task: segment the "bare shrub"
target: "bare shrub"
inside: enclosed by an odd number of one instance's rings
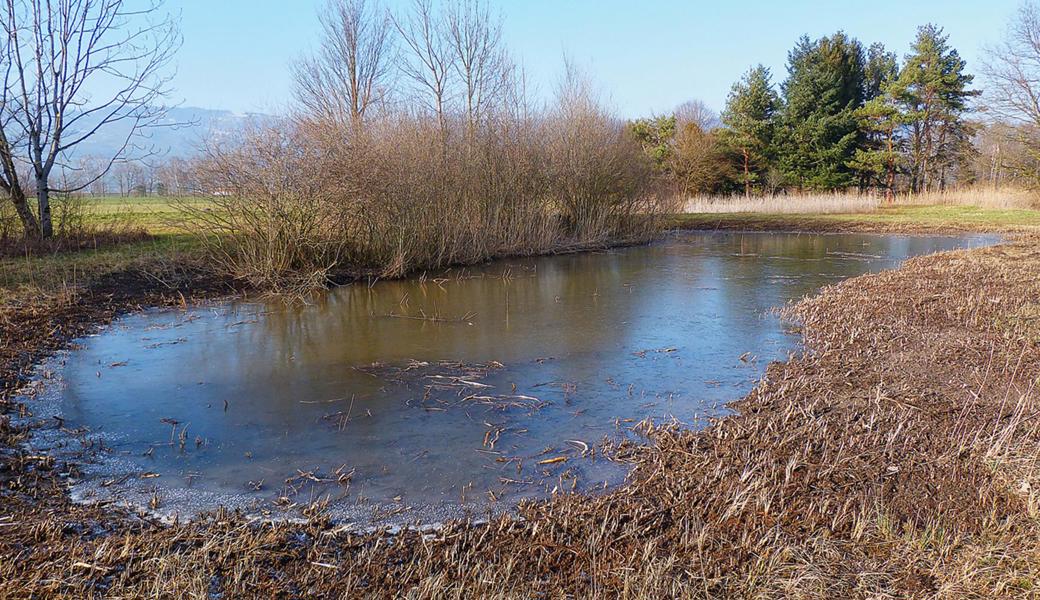
[[[549,190],[561,213],[567,234],[579,243],[592,244],[645,235],[645,230],[638,226],[650,223],[647,218],[654,212],[648,203],[647,186],[651,178],[650,166],[637,142],[626,132],[623,124],[606,113],[598,103],[587,79],[568,64],[567,73],[558,91],[557,105],[547,121]]]
[[[200,187],[214,194],[214,207],[184,206],[190,229],[199,230],[211,255],[225,270],[260,287],[296,290],[323,283],[344,272],[364,272],[393,277],[415,270],[484,261],[497,256],[535,254],[651,239],[666,195],[655,193],[648,160],[620,122],[600,105],[587,82],[570,67],[552,108],[533,111],[524,92],[522,77],[502,52],[498,25],[480,4],[462,0],[439,10],[420,0],[407,18],[393,20],[408,52],[397,75],[380,73],[380,82],[409,81],[413,90],[380,90],[381,96],[400,99],[363,115],[354,110],[359,91],[343,90],[349,114],[304,102],[297,113],[273,126],[261,127],[232,146],[214,149],[199,170],[205,175]],[[328,72],[349,83],[378,66],[366,63],[386,60],[383,53],[325,52],[320,57],[320,70],[296,70],[303,96],[334,83]],[[351,31],[387,33],[384,14],[371,5],[361,11],[359,0],[342,0],[343,11],[354,19],[375,19],[373,24],[350,21]]]
[[[627,137],[620,123],[592,110],[524,120],[502,116],[474,130],[464,117],[449,121],[446,138],[438,120],[399,113],[370,124],[365,135],[352,135],[349,125],[334,129],[328,121],[302,119],[273,128],[258,129],[231,148],[215,148],[199,168],[214,199],[205,205],[184,203],[182,208],[219,266],[259,287],[295,290],[324,283],[345,271],[363,271],[391,277],[419,269],[478,262],[498,256],[534,254],[648,239],[655,230],[655,199],[647,191],[648,168],[637,145]]]
[[[217,264],[231,274],[261,287],[306,288],[326,279],[330,270],[336,266],[348,240],[343,237],[340,210],[335,197],[311,172],[321,158],[318,147],[301,143],[301,132],[294,127],[258,128],[248,132],[239,143],[231,147],[209,148],[208,159],[199,163],[199,177],[214,195],[211,207],[185,202],[179,205],[190,221],[191,230],[196,232]]]

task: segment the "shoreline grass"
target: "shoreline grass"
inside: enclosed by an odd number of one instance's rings
[[[1035,192],[1012,188],[1000,189],[976,187],[910,194],[900,194],[890,199],[879,193],[853,191],[824,193],[797,193],[748,197],[740,196],[703,196],[691,198],[681,203],[683,214],[726,214],[731,213],[831,215],[836,214],[867,214],[899,207],[972,207],[980,209],[1040,209],[1040,197]]]

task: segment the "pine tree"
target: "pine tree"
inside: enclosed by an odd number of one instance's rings
[[[861,186],[866,187],[879,184],[884,187],[887,199],[891,201],[894,197],[897,172],[902,161],[902,143],[900,132],[906,117],[899,109],[891,95],[883,91],[877,96],[864,104],[856,113],[860,128],[865,138],[863,147],[857,149],[853,158],[847,165],[861,174]]]
[[[887,51],[882,43],[874,43],[869,48],[864,72],[865,76],[864,90],[865,104],[854,112],[864,139],[848,166],[859,174],[861,188],[879,186],[885,188],[886,198],[891,201],[894,197],[897,173],[902,162],[902,128],[906,121],[892,93],[892,86],[899,73],[898,60],[895,54]]]
[[[674,144],[677,131],[677,120],[674,115],[635,119],[629,127],[631,133],[640,144],[656,170],[667,172],[672,158]]]
[[[846,187],[854,183],[854,171],[848,166],[861,144],[862,138],[855,112],[862,105],[865,93],[864,52],[860,42],[840,32],[813,42],[804,36],[788,56],[788,78],[783,85],[784,102],[779,132],[779,165],[786,178],[801,188],[830,189]]]
[[[884,45],[876,42],[868,48],[864,73],[864,102],[869,102],[885,93],[885,87],[893,81],[899,74],[898,58],[895,53],[887,51]]]
[[[911,190],[916,192],[933,187],[942,188],[945,183],[946,170],[957,160],[949,150],[971,134],[963,115],[969,110],[969,100],[980,92],[969,89],[974,77],[964,72],[965,63],[950,45],[942,29],[930,24],[919,28],[913,49],[891,91],[906,114],[908,125],[908,164]]]
[[[739,154],[745,196],[750,196],[752,184],[758,180],[768,167],[773,154],[774,123],[778,105],[778,97],[772,86],[770,70],[759,64],[747,72],[741,80],[734,84],[730,92],[722,118],[725,128],[722,133],[722,142]]]

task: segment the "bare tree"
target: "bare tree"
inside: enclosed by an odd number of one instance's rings
[[[144,168],[137,162],[123,162],[116,165],[112,171],[116,178],[119,189],[120,196],[130,196],[135,194],[141,187],[144,181]]]
[[[404,43],[410,51],[408,57],[401,63],[401,71],[418,88],[421,99],[437,117],[442,133],[446,132],[448,105],[450,101],[450,81],[454,67],[454,54],[450,45],[445,22],[443,16],[435,11],[430,0],[414,0],[410,12],[401,17],[394,17],[394,23]]]
[[[305,110],[316,116],[350,124],[356,129],[360,127],[367,111],[382,100],[387,92],[392,74],[393,56],[392,21],[384,8],[367,0],[329,0],[320,18],[324,35],[320,50],[315,56],[302,60],[293,67],[297,98]]]
[[[999,160],[1004,167],[1020,176],[1040,181],[1036,165],[1040,156],[1040,137],[1036,134],[1040,126],[1040,8],[1034,1],[1024,2],[1010,22],[1004,39],[1000,44],[986,49],[982,70],[988,84],[984,98],[986,111],[1007,126],[993,130],[1003,138],[1003,143],[996,141],[995,160]],[[1018,153],[998,151],[1001,146],[1018,149]],[[1002,166],[994,164],[991,168],[995,170]],[[1029,158],[1021,160],[1023,153]]]
[[[164,11],[160,0],[5,0],[0,12],[5,38],[0,41],[4,75],[0,98],[0,122],[3,132],[0,142],[0,187],[10,195],[28,236],[48,238],[53,234],[50,201],[51,192],[65,193],[83,189],[106,174],[115,163],[126,159],[146,128],[159,126],[167,113],[162,103],[170,75],[165,70],[181,40],[175,23]],[[52,182],[52,174],[77,145],[118,123],[127,132],[119,149],[104,159],[102,169],[92,177],[81,178],[70,190]],[[29,164],[37,201],[35,215],[26,202],[27,183],[18,177],[17,164]]]
[[[193,173],[196,165],[191,161],[178,157],[172,157],[159,167],[159,177],[164,188],[165,193],[173,195],[186,194],[193,194],[197,191],[194,180]]]
[[[102,196],[106,194],[107,190],[107,182],[105,177],[98,178],[94,175],[103,170],[106,163],[106,159],[91,155],[86,155],[78,158],[75,169],[66,169],[66,171],[72,171],[73,185],[78,185],[84,177],[88,178],[93,181],[82,189],[86,190],[91,194],[97,196]]]
[[[711,131],[721,126],[721,121],[718,113],[709,107],[704,102],[695,99],[680,104],[674,111],[677,123],[677,128],[680,132],[689,124],[694,124],[702,131],[706,133]]]
[[[987,110],[1001,119],[1012,123],[1021,124],[1026,123],[1040,127],[1040,10],[1035,2],[1026,2],[1019,9],[1016,15],[1009,24],[1005,39],[997,46],[987,48],[985,53],[986,59],[983,64],[983,72],[988,81],[985,100]]]
[[[457,0],[446,7],[446,32],[448,36],[448,44],[454,56],[453,64],[460,83],[467,125],[471,132],[487,110],[501,95],[507,82],[506,72],[508,65],[501,44],[501,24],[493,18],[487,5],[479,0]]]

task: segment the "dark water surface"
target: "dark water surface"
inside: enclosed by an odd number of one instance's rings
[[[35,443],[79,450],[84,443],[105,448],[86,465],[74,493],[85,498],[122,499],[143,505],[156,496],[162,510],[186,515],[222,503],[261,509],[327,497],[337,515],[363,523],[445,518],[573,488],[587,490],[622,481],[626,469],[582,451],[609,437],[625,436],[635,420],[673,418],[691,424],[751,390],[769,361],[787,358],[799,339],[769,311],[841,279],[896,266],[907,257],[996,242],[993,236],[939,237],[847,235],[688,233],[654,245],[605,252],[505,261],[425,278],[341,287],[307,307],[247,303],[180,310],[155,310],[129,316],[44,367],[54,372],[50,406],[81,439],[52,429]]]

